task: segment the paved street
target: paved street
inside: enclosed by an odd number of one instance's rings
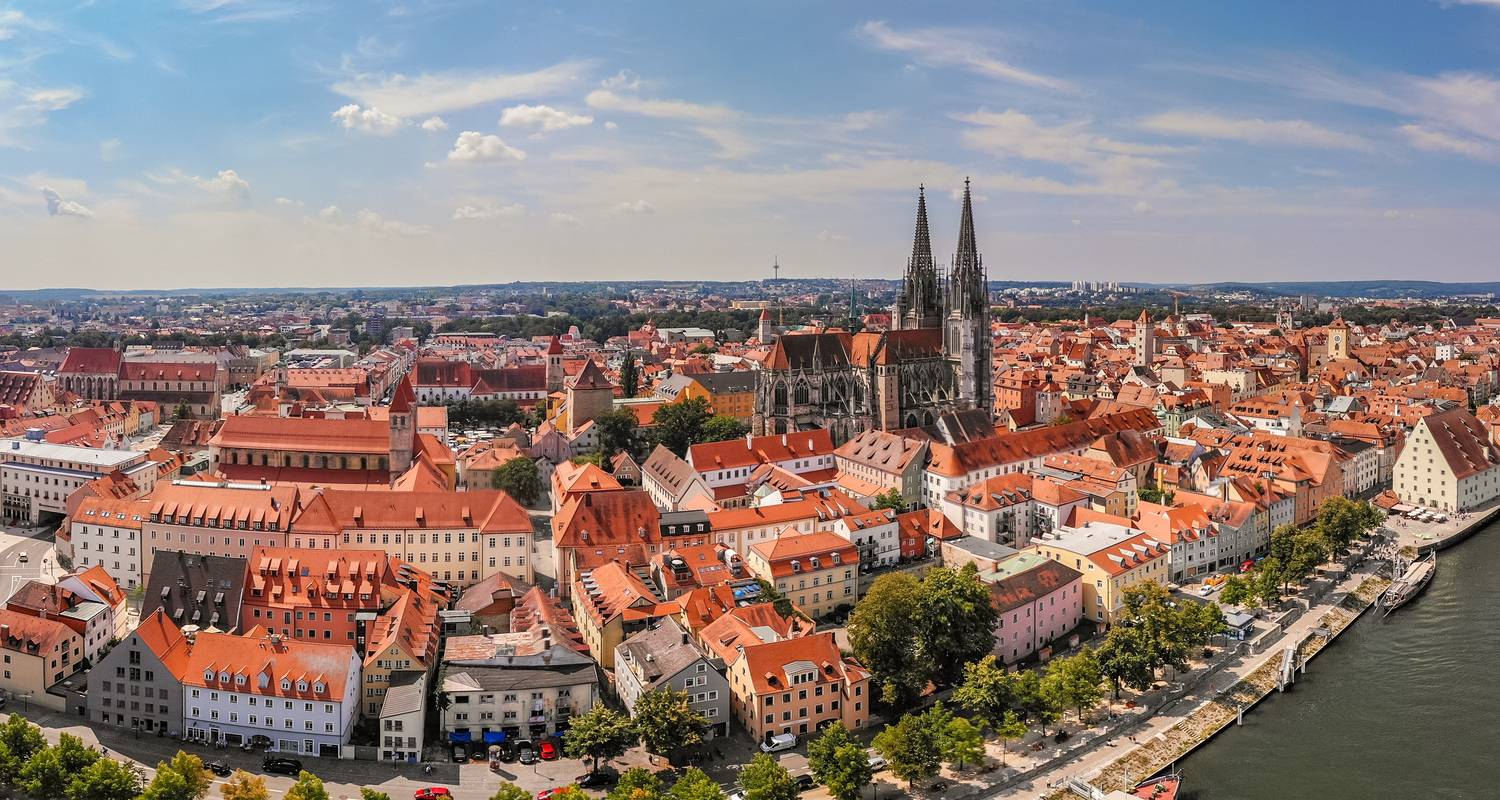
[[[64,572],[56,563],[51,528],[21,528],[0,526],[0,598],[7,599],[26,581],[47,575],[51,581]]]

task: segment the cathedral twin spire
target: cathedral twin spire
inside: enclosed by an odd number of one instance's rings
[[[920,186],[913,249],[895,311],[893,326],[901,329],[937,327],[948,311],[966,316],[987,311],[987,290],[986,279],[978,249],[974,228],[970,182],[966,177],[958,243],[945,291],[933,256],[925,199],[925,186]]]

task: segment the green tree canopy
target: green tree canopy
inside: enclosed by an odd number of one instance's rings
[[[680,456],[684,456],[689,446],[702,441],[704,426],[711,416],[706,398],[696,397],[678,402],[661,405],[653,414],[653,440]]]
[[[563,741],[566,755],[571,758],[590,758],[592,771],[597,770],[601,763],[620,756],[638,740],[638,734],[630,719],[602,704],[597,704],[586,713],[573,717]]]
[[[633,351],[626,349],[620,370],[620,381],[625,398],[634,398],[640,389],[640,371]]]
[[[966,764],[982,764],[985,754],[983,731],[966,717],[952,717],[944,728],[941,739],[943,759],[956,769],[962,770]]]
[[[34,754],[46,747],[46,740],[40,729],[19,714],[13,713],[0,725],[0,781],[11,784],[17,780],[24,765]]]
[[[912,619],[917,628],[920,654],[933,669],[938,682],[949,686],[961,675],[964,665],[982,658],[994,649],[997,614],[992,604],[989,587],[978,578],[977,568],[971,561],[958,570],[942,567],[931,569],[923,579]]]
[[[638,420],[636,414],[628,408],[621,408],[601,413],[595,417],[594,422],[598,435],[600,452],[605,459],[612,458],[616,453],[623,451],[635,455],[638,445]]]
[[[1320,508],[1314,526],[1323,540],[1324,546],[1329,553],[1340,553],[1353,541],[1381,524],[1385,514],[1368,502],[1350,500],[1343,497],[1333,497],[1324,502]]]
[[[1085,709],[1093,707],[1100,700],[1103,677],[1099,660],[1091,650],[1085,648],[1078,654],[1053,660],[1049,665],[1043,681],[1044,691],[1054,698],[1060,707],[1076,709],[1080,720]]]
[[[795,782],[789,772],[769,755],[764,753],[757,753],[750,763],[741,770],[739,782],[747,800],[797,800],[798,792]]]
[[[743,438],[750,430],[747,424],[731,416],[715,415],[704,422],[700,436],[697,443],[728,441]]]
[[[957,706],[967,711],[984,726],[993,730],[999,725],[1007,711],[1016,705],[1016,679],[994,655],[989,655],[978,661],[965,665],[962,681],[953,692],[952,699]]]
[[[264,778],[241,769],[236,769],[220,788],[224,800],[267,800],[269,795]]]
[[[710,724],[704,715],[692,707],[691,699],[686,693],[666,687],[641,694],[632,710],[635,728],[648,752],[658,756],[669,757],[676,752],[700,744],[703,740],[703,731]]]
[[[908,507],[900,489],[894,487],[886,491],[875,495],[872,499],[871,509],[890,509],[899,514],[905,513]]]
[[[914,787],[916,781],[936,774],[940,766],[942,757],[941,742],[937,731],[933,730],[931,719],[909,713],[902,716],[896,724],[889,725],[874,738],[873,746],[887,761],[891,772],[898,778],[907,782],[909,787]]]
[[[292,787],[286,791],[286,800],[331,800],[322,780],[312,773],[302,770]]]
[[[502,781],[496,791],[489,800],[532,800],[532,794],[513,783]]]
[[[1002,742],[1002,764],[1007,745],[1009,740],[1019,740],[1027,734],[1027,727],[1016,711],[1007,711],[1001,723],[994,728],[994,733]]]
[[[858,800],[865,786],[871,782],[873,774],[865,748],[854,741],[845,727],[836,724],[828,726],[808,744],[807,752],[809,767],[815,779],[829,790],[830,794],[838,800]]]
[[[528,506],[537,502],[543,492],[543,485],[536,463],[526,456],[518,456],[508,460],[493,472],[492,487],[504,491],[522,504]]]
[[[608,794],[608,800],[656,800],[662,797],[662,782],[653,772],[641,767],[631,767],[621,775],[616,785]]]
[[[392,800],[389,794],[367,787],[361,787],[360,792],[361,800]]]
[[[66,794],[67,800],[135,800],[142,792],[142,776],[136,764],[100,757],[73,775]],[[224,800],[254,800],[251,798],[227,798]]]
[[[64,768],[57,747],[48,747],[33,755],[31,759],[23,766],[18,784],[21,789],[36,800],[56,800],[63,797],[73,776]]]
[[[878,688],[878,699],[891,708],[909,707],[925,687],[929,667],[918,653],[918,625],[914,623],[923,586],[913,576],[903,571],[879,576],[851,614],[847,628],[851,648],[860,662],[870,670],[872,686]]]
[[[725,800],[726,796],[721,786],[713,779],[700,769],[693,767],[685,771],[666,794],[672,800]]]

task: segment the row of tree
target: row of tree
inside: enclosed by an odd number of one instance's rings
[[[869,671],[878,700],[890,708],[909,708],[930,682],[942,686],[952,685],[961,675],[965,664],[981,659],[994,648],[997,615],[991,603],[989,587],[978,578],[976,567],[971,562],[960,569],[941,567],[930,570],[920,581],[907,572],[890,573],[877,579],[849,617],[848,632],[852,651]]]
[[[1238,605],[1256,604],[1268,607],[1278,605],[1294,584],[1300,583],[1331,557],[1345,551],[1352,542],[1379,526],[1384,516],[1380,510],[1367,502],[1337,497],[1323,503],[1313,524],[1303,529],[1291,524],[1279,526],[1270,534],[1269,554],[1244,576],[1233,576],[1227,579],[1219,597],[1223,602]]]
[[[631,747],[639,743],[651,754],[669,758],[701,743],[709,722],[703,714],[692,707],[690,696],[666,686],[643,694],[636,701],[631,718],[600,703],[572,720],[563,740],[564,751],[570,757],[591,760],[591,771],[596,771],[602,763],[622,755]]]

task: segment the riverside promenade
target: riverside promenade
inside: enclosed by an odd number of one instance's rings
[[[1288,627],[1275,644],[1254,655],[1240,655],[1144,720],[1104,732],[1049,762],[988,788],[973,792],[948,792],[947,797],[1061,798],[1073,796],[1062,786],[1069,777],[1086,780],[1107,791],[1146,779],[1192,750],[1235,721],[1236,716],[1276,690],[1278,670],[1286,645],[1297,644],[1299,669],[1370,606],[1388,581],[1377,574],[1383,562],[1366,560],[1311,604],[1310,609]]]
[[[1419,555],[1449,547],[1464,540],[1500,514],[1500,500],[1496,500],[1478,509],[1453,516],[1446,522],[1419,522],[1403,518],[1393,518],[1386,523],[1386,528],[1396,535],[1397,545],[1416,549]]]

